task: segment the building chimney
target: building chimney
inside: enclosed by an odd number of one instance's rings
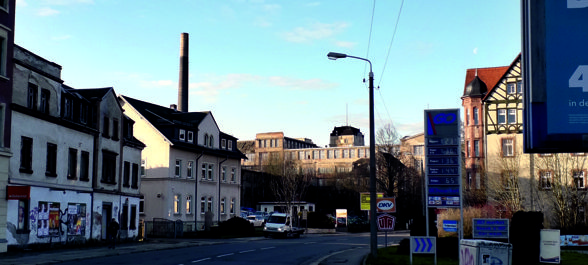
[[[171,109],[176,110],[177,110],[177,105],[175,104],[171,104],[170,107]]]
[[[181,33],[180,52],[180,62],[179,75],[178,108],[179,112],[188,112],[188,87],[189,81],[188,82],[189,65],[188,67],[189,59],[188,61],[189,55],[189,33]]]

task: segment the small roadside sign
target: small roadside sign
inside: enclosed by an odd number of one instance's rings
[[[376,202],[377,212],[382,213],[394,213],[396,212],[396,208],[395,197],[390,197],[386,198],[377,198],[377,204]]]
[[[447,232],[457,232],[457,228],[458,222],[457,220],[443,220],[443,230]]]
[[[412,255],[415,254],[435,254],[435,258],[434,263],[435,265],[437,264],[436,241],[436,237],[415,236],[411,236],[410,239],[410,264],[412,264]]]
[[[387,214],[380,214],[379,216],[378,214],[377,220],[378,230],[381,231],[393,231],[395,226],[395,217],[391,215]]]

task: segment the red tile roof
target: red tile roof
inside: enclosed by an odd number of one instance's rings
[[[476,74],[477,69],[477,74],[480,79],[485,83],[488,89],[488,92],[490,92],[503,76],[510,67],[511,66],[503,66],[499,67],[477,68],[467,69],[463,95],[465,95],[465,90],[467,86],[474,78]]]

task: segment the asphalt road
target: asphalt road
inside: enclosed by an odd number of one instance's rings
[[[346,233],[342,234],[316,235],[304,235],[300,238],[289,238],[283,239],[263,238],[246,242],[228,240],[227,243],[211,245],[128,254],[67,262],[61,264],[82,264],[86,265],[97,264],[152,264],[156,265],[221,264],[272,264],[305,265],[328,264],[359,264],[365,254],[369,253],[369,233],[353,234]],[[386,241],[384,234],[380,234],[378,242],[381,248],[387,240],[388,245],[396,244],[403,238],[409,235],[402,233],[400,234],[389,234]]]

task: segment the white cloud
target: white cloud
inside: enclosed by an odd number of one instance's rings
[[[60,13],[58,10],[53,9],[49,7],[43,7],[45,8],[40,8],[37,13],[40,16],[49,16],[56,15]]]
[[[478,52],[478,47],[477,47],[473,49],[473,54],[476,54],[477,56]]]
[[[346,48],[353,48],[355,47],[357,43],[353,42],[340,41],[336,41],[335,44],[336,46]]]
[[[28,3],[24,0],[16,0],[16,5],[19,7],[27,7],[28,5]]]
[[[291,31],[283,33],[282,36],[286,41],[299,43],[303,43],[310,42],[314,40],[323,39],[331,37],[341,32],[348,27],[348,24],[344,22],[340,22],[329,24],[321,23],[317,22],[307,27],[299,27],[295,28]]]

